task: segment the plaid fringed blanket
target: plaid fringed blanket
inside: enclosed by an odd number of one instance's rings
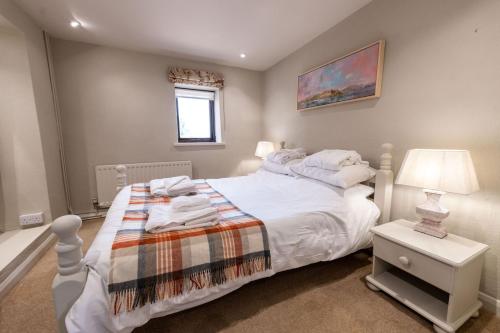
[[[198,192],[208,194],[212,204],[217,207],[220,215],[220,224],[215,226],[154,234],[145,232],[144,227],[148,217],[148,210],[151,205],[168,205],[171,200],[167,197],[151,197],[148,184],[133,184],[128,208],[125,213],[121,227],[116,234],[112,247],[108,289],[111,299],[111,310],[115,315],[124,311],[131,311],[146,304],[164,300],[196,289],[209,288],[242,277],[271,269],[271,260],[266,229],[262,221],[241,211],[222,195],[214,190],[205,181],[197,181],[196,185]]]

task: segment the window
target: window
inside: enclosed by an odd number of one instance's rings
[[[178,143],[195,142],[216,142],[216,126],[215,107],[216,91],[176,87],[175,91],[177,115],[178,135]]]

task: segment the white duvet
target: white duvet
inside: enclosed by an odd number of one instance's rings
[[[107,278],[110,265],[111,246],[116,232],[120,227],[130,194],[130,187],[126,187],[117,195],[102,227],[86,255],[85,259],[90,268],[87,282],[82,294],[70,310],[66,318],[67,332],[130,332],[134,328],[145,324],[149,319],[173,313],[205,303],[222,296],[257,278],[262,278],[286,270],[307,265],[315,262],[332,260],[346,255],[368,246],[371,240],[370,228],[375,225],[379,215],[379,211],[375,204],[363,196],[351,196],[345,198],[330,187],[304,178],[297,178],[261,171],[248,176],[207,180],[210,185],[243,211],[256,217],[263,221],[267,229],[272,262],[272,270],[212,288],[199,290],[163,301],[147,305],[134,311],[113,316],[109,310],[107,288]]]

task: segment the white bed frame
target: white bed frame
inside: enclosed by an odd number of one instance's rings
[[[81,217],[74,215],[66,215],[56,219],[52,224],[52,231],[58,236],[58,242],[55,247],[58,259],[58,273],[54,278],[52,286],[57,323],[59,332],[66,332],[65,319],[67,313],[82,292],[86,283],[88,268],[84,265],[82,249],[82,240],[77,233],[82,223]],[[389,143],[382,144],[383,153],[380,157],[380,165],[373,182],[375,187],[374,200],[381,212],[379,223],[385,223],[389,221],[390,217],[393,183],[392,160],[392,153],[393,145]],[[127,185],[126,167],[122,165],[116,166],[117,174],[117,192]]]

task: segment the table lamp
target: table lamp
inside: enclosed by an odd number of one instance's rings
[[[268,156],[267,155],[275,151],[273,143],[268,141],[259,141],[256,148],[255,155],[256,156],[261,158],[264,159]]]
[[[423,188],[428,200],[416,207],[416,213],[422,218],[421,222],[415,225],[414,230],[437,237],[442,238],[447,235],[446,228],[440,224],[449,214],[449,210],[442,206],[439,201],[441,196],[447,192],[462,194],[466,195],[479,190],[479,186],[474,167],[469,151],[465,150],[414,149],[407,152],[401,168],[395,182],[397,184]]]

